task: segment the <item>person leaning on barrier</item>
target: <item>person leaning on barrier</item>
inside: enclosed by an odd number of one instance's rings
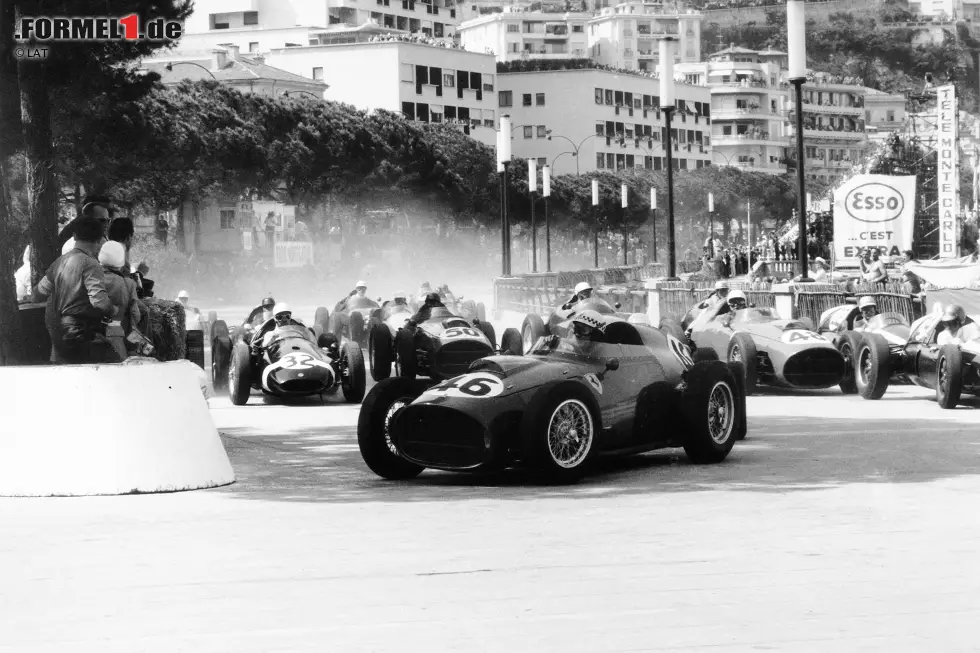
[[[574,293],[562,306],[562,310],[569,310],[577,303],[584,301],[592,297],[593,288],[589,282],[580,282],[575,286]]]
[[[962,344],[969,341],[980,340],[980,326],[974,320],[967,316],[963,307],[956,304],[950,304],[945,310],[941,319],[944,326],[937,339],[937,343],[941,346],[948,344]]]
[[[82,218],[76,222],[74,230],[75,247],[60,257],[50,266],[34,291],[35,301],[47,301],[45,320],[53,345],[52,360],[57,364],[109,363],[120,361],[105,337],[105,323],[116,316],[117,311],[106,290],[104,270],[97,260],[104,238],[104,225],[96,218]]]

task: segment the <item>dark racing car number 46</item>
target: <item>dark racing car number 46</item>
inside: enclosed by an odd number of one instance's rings
[[[466,398],[488,398],[500,395],[504,389],[503,381],[491,374],[475,372],[463,375],[439,384],[426,391],[425,395],[439,395]]]

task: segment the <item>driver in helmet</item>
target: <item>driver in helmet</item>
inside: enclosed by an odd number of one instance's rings
[[[577,345],[582,345],[586,343],[602,342],[605,325],[600,314],[595,311],[589,310],[585,310],[575,316],[572,320],[572,330],[570,340]]]
[[[573,307],[577,303],[588,299],[592,297],[593,288],[589,282],[580,282],[575,287],[573,296],[568,301],[562,305],[562,310],[567,310]]]
[[[727,304],[730,312],[734,313],[739,310],[747,308],[747,299],[743,291],[735,290],[729,293],[727,297]]]
[[[699,311],[687,328],[685,333],[689,339],[694,329],[706,323],[717,315],[722,308],[726,305],[730,290],[730,284],[726,281],[722,280],[717,282],[712,293],[695,308]]]
[[[878,308],[875,299],[871,296],[867,295],[860,298],[858,302],[858,308],[861,314],[856,317],[854,325],[855,329],[859,328],[864,328],[870,320],[878,314]]]
[[[273,318],[266,321],[252,341],[252,351],[253,355],[259,354],[260,350],[266,349],[270,343],[280,331],[281,328],[292,325],[300,325],[302,324],[292,319],[292,312],[288,305],[284,303],[278,303],[272,310]]]
[[[335,312],[340,311],[346,311],[348,302],[353,297],[366,297],[367,283],[363,280],[358,280],[355,286],[355,289],[350,292],[348,296],[339,301],[335,309]]]
[[[423,305],[419,309],[407,322],[407,326],[414,328],[420,323],[429,319],[433,308],[445,308],[444,304],[436,292],[431,292],[426,295]]]
[[[260,318],[262,323],[274,318],[274,314],[273,310],[275,306],[275,301],[273,297],[270,296],[263,298],[261,304],[262,312]]]
[[[397,305],[405,306],[408,304],[407,299],[407,294],[401,291],[394,293],[392,304]]]
[[[941,319],[944,327],[937,338],[937,342],[940,346],[948,344],[962,344],[969,341],[980,339],[980,325],[966,315],[965,309],[961,306],[956,304],[950,304],[945,310]]]

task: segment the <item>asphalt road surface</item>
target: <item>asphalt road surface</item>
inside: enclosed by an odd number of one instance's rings
[[[483,478],[428,471],[412,482],[382,482],[363,465],[356,444],[357,406],[316,399],[285,403],[255,395],[246,407],[234,407],[222,396],[211,400],[213,415],[239,479],[235,484],[212,490],[162,495],[69,499],[0,499],[0,651],[200,652],[401,651],[603,652],[650,651],[975,651],[980,611],[980,516],[980,402],[943,412],[924,389],[897,386],[876,403],[827,391],[799,394],[772,392],[749,398],[749,435],[720,466],[693,466],[678,449],[602,463],[595,474],[574,487],[545,487],[515,470]]]

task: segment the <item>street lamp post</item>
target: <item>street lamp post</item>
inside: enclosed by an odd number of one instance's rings
[[[673,76],[674,72],[673,47],[674,40],[668,37],[661,40],[659,45],[660,53],[660,81],[661,109],[665,115],[665,131],[668,207],[668,280],[676,280],[675,225],[674,221],[673,164],[671,128],[671,120],[672,114],[675,109],[675,92]]]
[[[626,210],[628,206],[628,187],[624,182],[621,186],[621,203],[623,210],[623,265],[628,267],[628,230],[626,224]]]
[[[594,233],[594,269],[599,269],[599,234],[598,215],[599,193],[599,183],[597,179],[592,179],[592,199],[593,211]]]
[[[585,138],[577,144],[567,137],[557,134],[553,134],[551,130],[546,130],[548,140],[552,140],[554,138],[560,138],[569,142],[574,149],[572,154],[576,159],[576,175],[580,174],[579,153],[581,147],[587,141],[598,136],[598,134],[593,134]],[[555,161],[559,158],[556,156]]]
[[[508,179],[508,167],[511,157],[511,128],[510,124],[511,120],[510,115],[504,115],[500,117],[501,127],[497,135],[497,147],[498,171],[501,176],[501,198],[502,276],[509,277],[511,272],[510,257],[510,243],[509,222],[507,209],[508,199],[507,187]]]
[[[531,238],[532,260],[532,272],[537,273],[537,231],[535,213],[535,208],[537,189],[537,174],[536,161],[533,159],[528,159],[528,183],[531,207]]]
[[[551,166],[545,165],[542,170],[542,192],[544,200],[546,248],[546,271],[551,273],[551,260],[550,229],[549,200],[551,190]]]
[[[804,160],[805,153],[803,127],[802,87],[806,80],[805,10],[803,0],[788,0],[786,13],[787,19],[787,31],[789,79],[795,88],[797,159],[798,197],[798,255],[800,263],[800,282],[813,282],[808,276],[807,245],[806,240],[806,198]]]
[[[657,249],[656,218],[657,220],[657,192],[655,187],[651,187],[650,192],[650,205],[652,216],[653,257],[653,261],[656,263],[658,258]]]
[[[713,262],[719,253],[715,251],[714,243],[713,224],[713,215],[714,211],[713,192],[708,192],[708,202],[709,224],[708,236],[710,244],[710,252],[712,256],[712,260]]]
[[[165,68],[168,72],[172,71],[174,66],[179,65],[188,65],[195,66],[202,69],[210,75],[212,79],[217,80],[214,74],[206,67],[200,64],[194,62],[186,61],[179,61],[177,62],[170,62],[166,64]]]

